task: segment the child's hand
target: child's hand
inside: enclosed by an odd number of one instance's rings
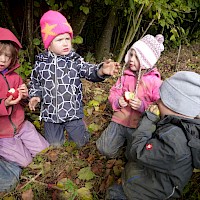
[[[119,99],[119,106],[122,107],[126,107],[128,104],[125,100],[123,96],[122,95]]]
[[[26,99],[28,96],[28,89],[26,85],[24,84],[23,84],[19,86],[18,90],[21,91],[22,95],[22,99]]]
[[[132,100],[129,100],[130,107],[134,110],[139,110],[141,106],[142,102],[141,100],[136,97]]]
[[[4,103],[6,107],[17,104],[18,103],[19,103],[22,98],[22,94],[19,90],[19,94],[17,98],[13,100],[13,96],[11,94],[7,99],[6,98]]]
[[[38,97],[32,97],[29,102],[29,108],[31,111],[35,111],[35,109],[36,105],[40,102],[40,98]]]
[[[108,60],[109,61],[104,62],[103,66],[99,69],[98,73],[100,76],[107,75],[111,75],[118,74],[120,68],[121,68],[119,63],[117,62],[112,62]]]

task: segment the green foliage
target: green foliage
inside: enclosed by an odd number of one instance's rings
[[[173,28],[172,28],[170,32],[172,33],[171,37],[170,38],[171,42],[172,40],[176,46],[179,46],[181,44],[187,44],[189,43],[187,38],[188,38],[189,33],[189,29],[184,30],[182,27],[175,27]]]
[[[86,15],[89,14],[89,7],[84,6],[80,6],[80,10],[84,12]]]
[[[68,0],[66,1],[65,1],[63,5],[63,9],[67,9],[69,7],[73,7],[73,5],[72,1]]]
[[[200,198],[200,192],[199,194],[200,188],[200,183],[199,185],[200,177],[200,173],[194,173],[193,175],[193,179],[190,180],[190,181],[186,186],[183,191],[182,198],[183,199],[195,200],[199,200]]]
[[[83,42],[83,38],[80,36],[76,36],[76,37],[72,39],[72,43],[75,44],[82,44]]]
[[[84,56],[86,57],[84,57],[86,62],[95,63],[95,58],[93,53],[89,52]]]
[[[92,172],[90,167],[84,167],[86,168],[82,168],[78,173],[78,178],[82,180],[88,180],[86,181],[93,179],[95,176],[96,175]]]
[[[110,0],[105,0],[105,4],[108,5],[113,5],[115,2],[116,1]]]
[[[19,54],[19,58],[20,68],[19,68],[15,71],[21,76],[23,80],[25,80],[30,77],[30,75],[32,71],[32,66],[30,62],[26,60],[30,60],[28,58],[28,49],[24,50],[20,50]]]
[[[76,197],[78,193],[77,192],[77,188],[76,184],[72,183],[74,182],[69,179],[65,178],[64,178],[62,179],[59,181],[58,180],[57,186],[60,188],[64,190],[66,190],[66,192],[64,192],[62,196],[65,197],[66,197],[70,200],[76,199],[74,198]]]
[[[33,41],[33,45],[37,46],[41,45],[41,41],[37,38],[34,38]]]
[[[65,10],[70,7],[73,7],[73,2],[70,0],[64,1],[64,3],[62,3],[58,1],[57,0],[58,3],[55,2],[57,1],[53,0],[45,0],[46,2],[50,7],[50,9],[55,10],[65,9]]]
[[[88,131],[91,133],[99,131],[101,128],[98,124],[92,123],[88,126]]]

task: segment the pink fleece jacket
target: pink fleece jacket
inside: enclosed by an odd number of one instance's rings
[[[13,105],[6,108],[4,102],[7,97],[6,96],[7,93],[10,88],[14,88],[17,89],[23,82],[21,78],[18,74],[14,72],[15,69],[19,67],[19,65],[16,65],[16,66],[4,74],[0,73],[0,138],[9,138],[14,136],[18,131],[24,121],[25,114],[24,113],[24,109],[22,105],[20,104]]]
[[[19,64],[14,65],[16,66],[12,66],[12,68],[5,73],[0,72],[0,138],[10,138],[14,136],[14,134],[18,133],[18,132],[21,127],[25,117],[24,110],[23,106],[21,104],[17,104],[12,106],[6,107],[5,105],[5,101],[7,93],[10,88],[14,88],[17,89],[23,82],[21,77],[16,73],[13,71],[19,67]],[[11,31],[5,28],[0,28],[0,41],[11,41],[17,48],[18,49],[22,48],[22,45]],[[22,99],[20,103],[24,102],[23,101]]]
[[[136,128],[140,119],[142,112],[152,103],[156,101],[160,98],[159,93],[159,88],[162,82],[160,74],[157,69],[158,68],[155,68],[150,71],[146,73],[145,72],[141,78],[140,83],[138,89],[138,98],[143,101],[142,102],[142,106],[139,111],[134,110],[129,106],[124,107],[126,108],[120,108],[119,104],[118,102],[120,97],[123,96],[125,91],[127,91],[134,92],[137,80],[137,78],[133,72],[129,69],[125,70],[123,76],[119,78],[115,85],[111,88],[110,92],[109,99],[110,102],[114,112],[112,117],[112,121],[113,121],[124,126],[132,128]],[[121,82],[121,86],[120,88],[120,84]]]

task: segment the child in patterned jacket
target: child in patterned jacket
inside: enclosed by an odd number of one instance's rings
[[[147,35],[142,38],[133,44],[131,48],[128,51],[125,57],[125,62],[128,68],[124,72],[122,76],[118,80],[114,86],[110,90],[109,100],[114,111],[110,124],[108,126],[97,141],[96,144],[99,151],[104,155],[110,158],[116,157],[119,153],[121,148],[126,140],[129,141],[129,136],[137,127],[142,114],[148,106],[154,102],[159,99],[159,88],[162,82],[160,74],[155,66],[154,66],[159,58],[164,48],[163,44],[164,38],[160,33],[155,37],[151,35]]]
[[[31,98],[29,104],[30,110],[35,110],[36,105],[41,101],[41,118],[44,122],[45,137],[52,146],[61,146],[65,141],[64,129],[67,131],[70,141],[74,141],[78,147],[85,145],[89,140],[89,134],[83,121],[84,113],[83,114],[82,93],[82,87],[81,78],[85,78],[90,81],[95,82],[103,81],[107,76],[105,75],[112,75],[118,72],[120,65],[115,62],[106,62],[99,64],[90,64],[84,61],[83,58],[72,50],[72,44],[73,32],[71,27],[64,16],[59,12],[50,10],[43,15],[40,21],[41,31],[44,46],[46,50],[37,56],[36,57],[35,65],[31,77],[29,94]]]

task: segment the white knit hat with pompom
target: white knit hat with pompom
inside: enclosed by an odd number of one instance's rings
[[[140,63],[140,67],[143,69],[146,69],[153,68],[156,63],[160,57],[161,53],[164,49],[164,44],[163,46],[164,39],[163,35],[159,34],[155,36],[155,37],[149,34],[139,40],[134,43],[128,51],[125,57],[125,62],[127,63],[129,60],[130,53],[132,49],[134,49],[138,58]]]

